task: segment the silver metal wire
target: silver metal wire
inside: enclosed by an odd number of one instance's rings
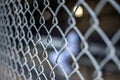
[[[118,56],[120,52],[117,52],[116,44],[119,44],[120,38],[120,27],[112,37],[111,40],[108,36],[105,31],[104,32],[100,25],[100,21],[98,17],[100,14],[105,5],[108,3],[117,11],[118,15],[120,15],[120,5],[114,0],[99,0],[98,4],[96,5],[95,10],[91,8],[91,7],[86,0],[76,0],[76,2],[73,7],[76,6],[80,6],[84,7],[90,16],[89,20],[91,20],[90,24],[89,29],[88,28],[84,35],[79,28],[78,30],[77,22],[75,16],[74,17],[75,12],[70,9],[66,4],[67,0],[56,0],[56,7],[53,8],[51,4],[52,4],[51,0],[0,0],[0,73],[0,80],[60,80],[84,80],[86,79],[80,69],[81,67],[80,62],[79,62],[84,56],[84,54],[88,60],[89,58],[89,61],[94,69],[93,74],[91,75],[93,80],[103,80],[103,69],[107,64],[109,61],[113,61],[114,65],[117,66],[117,67],[120,72],[120,63],[119,56]],[[77,44],[80,45],[80,49],[75,56],[74,53],[69,46],[69,41],[66,36],[72,31],[74,31],[77,35],[80,41],[81,42]],[[69,74],[66,72],[65,68],[59,60],[64,51],[67,51],[70,59],[72,60],[72,62],[70,66],[72,70]],[[88,41],[89,37],[93,36],[93,32],[97,32],[97,33],[103,41],[105,46],[105,47],[94,45],[97,43],[92,42],[93,46],[90,45]],[[61,10],[65,12],[68,16],[65,22],[65,24],[66,22],[68,27],[67,27],[64,32],[61,27],[61,22],[58,17]],[[104,58],[99,62],[93,53],[97,50],[104,55]],[[55,62],[57,64],[52,64],[52,63],[49,58],[50,55],[49,55],[52,50],[56,55],[57,56]],[[50,25],[47,25],[47,20],[45,19],[49,19],[50,17]],[[60,34],[57,37],[53,36],[53,32],[55,34]],[[56,71],[59,67],[61,71]],[[102,55],[97,53],[96,53],[97,56]],[[48,11],[47,15],[45,15],[46,11]],[[101,51],[104,47],[105,51]],[[45,33],[45,35],[41,33],[41,32]],[[86,61],[85,64],[89,64]]]

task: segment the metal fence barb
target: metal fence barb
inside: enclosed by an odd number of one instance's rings
[[[120,47],[119,42],[120,44],[120,28],[110,37],[106,33],[100,25],[102,21],[99,18],[100,14],[108,2],[113,8],[120,17],[120,8],[119,3],[115,0],[99,0],[94,9],[89,5],[89,1],[85,0],[77,0],[73,2],[72,7],[71,9],[67,3],[70,0],[57,0],[53,2],[50,0],[0,0],[0,73],[0,79],[3,80],[88,80],[92,79],[93,80],[104,80],[104,67],[106,66],[110,68],[112,66],[107,66],[110,60],[114,63],[113,65],[120,71],[119,49]],[[81,29],[80,30],[78,25],[78,20],[74,17],[79,5],[88,13],[85,13],[91,17],[89,17],[90,23],[89,28],[83,33]],[[89,39],[93,34],[96,31],[96,35],[100,37],[103,42],[102,45],[98,42],[90,41]],[[84,72],[81,70],[84,64],[84,68],[88,67],[91,72],[86,74],[90,75],[90,79],[86,77]],[[76,6],[78,6],[74,12],[72,8]],[[61,18],[65,18],[62,21]],[[100,50],[105,49],[102,51]]]

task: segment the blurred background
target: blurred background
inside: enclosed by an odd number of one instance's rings
[[[120,28],[120,16],[119,12],[115,9],[111,3],[107,2],[103,7],[99,14],[98,13],[97,17],[99,21],[99,25],[100,27],[104,32],[110,40],[111,40],[114,35]],[[77,1],[78,0],[66,0],[64,5],[72,12],[72,11],[74,12],[73,15],[76,21],[76,25],[80,32],[84,35],[90,27],[91,25],[91,16],[86,8],[81,4],[77,8],[75,5]],[[91,35],[87,40],[87,41],[90,46],[90,50],[93,56],[94,56],[98,63],[99,63],[104,59],[106,55],[105,50],[106,46],[107,46],[104,41],[101,37],[97,32],[98,31],[93,31]],[[103,74],[104,80],[119,80],[120,76],[120,72],[117,67],[111,59],[104,67],[102,70]],[[80,70],[83,75],[84,76],[86,80],[92,80],[92,75],[94,70],[93,66],[91,62],[87,57],[88,56],[83,56],[79,61]],[[67,21],[68,21],[69,15],[63,7],[59,10],[59,11],[57,15],[58,23],[58,24],[63,32],[64,33],[69,25]],[[50,30],[53,25],[52,21],[53,17],[53,15],[49,9],[46,9],[44,12],[45,24],[48,30]],[[53,41],[55,41],[56,47],[60,48],[60,44],[61,45],[59,41],[61,38],[62,37],[60,32],[56,29],[58,28],[54,28],[51,33],[51,36],[54,37]],[[85,1],[90,7],[94,12],[97,6],[97,5],[101,0],[85,0]],[[57,1],[58,0],[50,0],[50,7],[54,13],[56,9],[59,4]],[[119,41],[115,44],[116,54],[119,59],[120,57],[120,40],[117,40]],[[45,8],[44,1],[42,0],[38,0],[39,8],[41,11]],[[39,27],[40,23],[39,25],[38,19],[40,15],[39,16],[36,12],[35,14],[35,18],[36,26],[37,26]],[[40,34],[41,34],[44,36],[48,35],[48,34],[44,28],[40,30]],[[30,0],[29,0],[29,4],[31,5],[31,12],[34,8],[32,6],[33,2]],[[119,0],[115,0],[118,4],[119,6],[120,2]],[[35,34],[34,30],[32,29],[33,34]],[[23,2],[24,4],[24,1]]]

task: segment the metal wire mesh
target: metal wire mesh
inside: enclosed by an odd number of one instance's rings
[[[88,60],[89,59],[88,63],[87,62],[83,60],[82,62],[86,64],[87,64],[92,63],[91,64],[94,69],[92,75],[92,79],[97,80],[103,80],[104,78],[103,79],[104,74],[103,69],[107,64],[110,61],[112,61],[116,67],[120,72],[120,61],[118,56],[119,54],[118,50],[115,45],[119,44],[120,38],[120,27],[110,39],[104,30],[100,27],[100,21],[98,17],[100,14],[105,5],[108,3],[116,10],[119,16],[120,16],[120,6],[118,2],[114,0],[99,0],[95,7],[95,9],[91,8],[91,7],[87,1],[83,0],[76,0],[73,7],[76,6],[82,6],[88,12],[90,21],[90,25],[86,32],[83,34],[79,28],[78,30],[77,22],[74,15],[76,13],[66,5],[67,0],[56,0],[55,2],[57,3],[52,3],[53,1],[51,0],[0,0],[0,73],[0,79],[3,80],[60,80],[84,80],[86,79],[81,70],[80,71],[81,66],[79,61],[84,57],[84,54]],[[75,55],[71,48],[70,49],[69,43],[67,38],[70,32],[75,32],[79,39],[79,43],[77,43],[79,48]],[[68,53],[69,57],[72,61],[71,65],[69,65],[72,70],[68,74],[65,69],[66,69],[59,60],[59,59],[63,59],[59,56],[62,55],[63,58],[64,56],[63,52],[66,50]],[[93,46],[88,42],[89,37],[93,36],[94,31],[95,32],[96,32],[102,40],[103,41],[105,46],[104,47],[97,45],[96,46],[94,42],[92,42]],[[52,64],[52,63],[49,58],[50,55],[49,55],[51,51],[55,52],[56,56],[55,60],[56,64]],[[104,54],[104,57],[99,62],[98,60],[94,55],[95,51],[99,51],[101,53],[95,55],[99,55],[97,56]],[[58,13],[65,12],[66,16],[63,22],[60,20],[61,14]],[[60,24],[64,22],[67,26],[67,28],[63,29],[64,27]],[[59,73],[58,68],[59,67],[61,71]],[[46,20],[50,18],[49,22]],[[53,5],[55,6],[53,9]],[[109,26],[107,29],[109,30]],[[55,55],[52,56],[55,57]],[[107,66],[110,67],[112,66]]]

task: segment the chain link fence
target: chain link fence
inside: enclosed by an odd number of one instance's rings
[[[120,75],[120,23],[113,23],[112,27],[110,26],[113,22],[117,22],[114,20],[120,21],[120,8],[119,1],[113,0],[99,0],[95,1],[89,0],[0,0],[0,73],[0,79],[3,80],[94,80],[101,80],[105,79],[105,70],[111,71],[117,71]],[[86,19],[82,18],[76,18],[75,15],[79,6],[83,9],[83,16]],[[109,11],[109,7],[104,10],[108,4],[112,7],[115,16],[112,17],[110,14],[111,12],[104,16],[104,11],[107,10]],[[107,22],[101,23],[104,21],[104,17],[110,15],[112,21],[106,18]],[[104,24],[111,24],[108,26],[104,28]],[[85,76],[85,67],[87,67],[87,71]],[[74,10],[72,8],[78,6]],[[87,28],[85,27],[88,22]],[[82,27],[79,25],[83,24]],[[113,80],[118,80],[117,78]]]

